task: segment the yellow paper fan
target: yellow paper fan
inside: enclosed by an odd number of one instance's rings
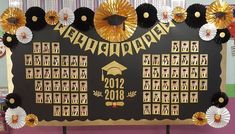
[[[45,21],[46,19],[47,24],[52,25],[56,25],[59,21],[59,17],[57,12],[52,10],[50,11],[48,11],[45,16]]]
[[[208,23],[213,23],[217,28],[218,29],[222,29],[226,28],[232,23],[233,19],[233,15],[232,8],[227,2],[219,0],[217,0],[214,2],[207,8],[206,13],[206,19]]]
[[[38,124],[38,117],[37,116],[33,114],[30,114],[25,117],[26,126],[33,127],[37,126]]]
[[[192,119],[193,123],[198,126],[202,126],[207,124],[206,114],[203,112],[197,112],[193,115]]]
[[[173,20],[176,22],[180,22],[178,23],[185,21],[187,17],[187,13],[185,9],[181,7],[175,7],[173,11]]]
[[[11,8],[6,9],[1,16],[1,26],[5,32],[9,33],[10,34],[15,34],[16,31],[19,27],[24,26],[25,26],[26,22],[26,18],[24,13],[21,9],[17,8],[9,7]]]
[[[94,17],[94,25],[97,32],[102,38],[108,41],[113,42],[119,42],[124,41],[130,38],[133,34],[136,29],[137,25],[137,14],[135,10],[130,3],[125,0],[105,0],[107,1],[103,2],[97,10]]]

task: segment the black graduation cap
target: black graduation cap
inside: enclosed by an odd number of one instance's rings
[[[217,107],[221,108],[225,107],[228,103],[229,99],[227,95],[223,92],[219,92],[215,93],[212,97],[211,101],[212,105],[213,105]]]
[[[19,21],[20,20],[14,17],[11,17],[7,19],[8,22],[12,24],[17,24]]]
[[[216,16],[214,17],[221,19],[226,17],[226,13],[224,12],[217,12],[213,14]]]
[[[123,24],[124,22],[127,18],[127,17],[122,16],[115,14],[110,16],[109,16],[103,19],[106,20],[107,20],[110,25],[115,25],[115,26]]]
[[[123,24],[123,30],[125,30],[125,20],[128,18],[120,15],[115,14],[110,16],[109,16],[103,19],[106,20],[107,20],[109,25],[113,26],[117,26]]]

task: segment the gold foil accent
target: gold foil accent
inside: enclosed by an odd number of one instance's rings
[[[224,102],[224,98],[220,97],[219,100],[220,103],[223,103]]]
[[[16,103],[15,102],[15,99],[12,98],[8,101],[12,104]]]
[[[45,21],[46,19],[47,24],[52,25],[56,25],[59,21],[59,17],[57,12],[52,10],[53,11],[48,11],[45,16]]]
[[[203,126],[207,124],[206,114],[203,112],[198,112],[194,114],[192,118],[193,123],[198,126]]]
[[[15,34],[16,31],[19,27],[24,26],[25,26],[26,22],[26,18],[24,13],[21,9],[17,8],[10,7],[5,10],[1,16],[0,23],[1,23],[1,27],[2,27],[4,31],[10,34]]]
[[[37,16],[32,16],[32,21],[35,22],[39,19],[38,18]]]
[[[181,7],[175,7],[173,11],[173,20],[177,22],[181,22],[185,21],[187,17],[187,13],[185,9]]]
[[[25,119],[26,125],[26,126],[30,127],[34,127],[38,125],[39,121],[38,122],[38,117],[37,116],[33,114],[28,114],[30,115],[27,115]]]
[[[225,36],[225,33],[223,32],[222,32],[218,35],[222,38],[226,37]]]
[[[214,117],[215,122],[219,123],[220,121],[221,123],[221,118],[222,118],[220,114],[215,114]]]
[[[147,12],[146,11],[143,15],[144,18],[149,18],[149,13]]]
[[[196,11],[198,12],[195,12],[194,16],[195,14],[195,17],[199,18],[201,16],[200,12]]]
[[[12,41],[12,37],[8,37],[6,38],[7,42],[11,42]]]
[[[212,23],[216,25],[215,26],[219,29],[223,29],[226,28],[232,23],[233,19],[233,15],[232,8],[227,2],[219,0],[217,0],[210,5],[209,6],[206,11],[206,19],[208,23]]]
[[[111,42],[119,42],[124,41],[130,38],[133,34],[136,29],[137,25],[137,15],[135,10],[130,3],[125,0],[106,0],[106,1],[102,3],[98,9],[96,11],[94,18],[94,22],[95,28],[98,34],[104,39]],[[117,15],[121,16],[126,17],[126,19],[123,24],[116,26],[110,25],[107,20],[104,19],[108,17],[113,15]]]
[[[87,18],[84,14],[82,17],[81,15],[81,20],[85,22],[86,20],[87,22]]]

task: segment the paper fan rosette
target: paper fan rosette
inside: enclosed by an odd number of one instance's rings
[[[16,37],[16,35],[12,35],[12,34],[5,33],[3,36],[3,39],[2,40],[4,45],[7,47],[12,49],[18,45],[18,41]]]
[[[90,9],[86,7],[81,7],[77,9],[74,12],[75,18],[75,22],[74,20],[73,26],[79,30],[83,31],[87,31],[92,27],[94,26],[93,19],[94,21],[94,12]]]
[[[140,27],[149,28],[153,26],[158,20],[157,15],[157,10],[152,4],[144,3],[140,5],[136,8],[136,10],[138,17],[138,24]]]
[[[32,40],[33,36],[32,31],[27,27],[23,26],[23,27],[18,28],[16,32],[16,36],[19,42],[24,43],[22,44],[27,44],[28,43]]]
[[[32,114],[28,114],[25,119],[26,125],[26,126],[30,127],[34,127],[37,126],[39,121],[38,122],[38,117],[36,115]]]
[[[137,25],[137,15],[136,11],[132,5],[126,0],[107,0],[101,4],[98,8],[95,13],[94,20],[94,25],[97,33],[104,39],[111,42],[119,42],[124,41],[130,38],[133,34],[136,29]]]
[[[71,25],[74,21],[75,20],[75,16],[72,10],[68,8],[64,8],[60,10],[59,13],[59,22],[62,24],[68,26],[66,25]]]
[[[27,21],[26,26],[32,30],[38,31],[39,30],[43,29],[46,25],[47,24],[45,20],[45,12],[42,8],[38,7],[31,7],[26,11],[25,16],[26,14],[26,19]]]
[[[26,114],[25,110],[20,107],[18,107],[14,109],[8,108],[5,114],[5,119],[7,124],[11,127],[15,129],[18,129],[24,127],[25,123],[25,120]]]
[[[49,11],[48,11],[45,16],[45,21],[48,23],[46,24],[52,25],[56,25],[59,21],[59,17],[57,12],[53,10]]]
[[[221,44],[221,43],[225,43],[229,40],[231,36],[229,31],[226,27],[225,29],[217,29],[217,33],[214,39],[216,43]]]
[[[199,33],[200,38],[205,41],[210,41],[211,40],[216,36],[217,30],[214,24],[206,23],[208,24],[205,24],[200,28]]]
[[[228,104],[229,100],[228,95],[227,97],[226,93],[222,92],[218,92],[213,95],[211,100],[212,104],[213,105],[219,108],[223,108],[224,107]]]
[[[206,17],[205,19],[206,11],[206,7],[204,5],[198,4],[192,4],[194,5],[190,5],[187,9],[186,12],[187,10],[187,17],[185,21],[185,22],[189,27],[194,28],[199,28],[205,24],[206,24]]]
[[[172,12],[173,14],[173,19],[174,21],[179,23],[185,21],[185,20],[187,17],[187,13],[185,9],[181,7],[175,7]]]
[[[208,123],[211,127],[218,128],[222,128],[224,127],[229,123],[230,119],[230,115],[229,111],[225,108],[218,108],[214,106],[212,106],[207,110],[206,114],[207,120],[208,118]]]
[[[226,28],[232,23],[233,19],[233,14],[232,7],[225,1],[219,0],[217,0],[210,5],[208,7],[206,11],[206,19],[208,23],[214,23],[217,28],[218,29],[222,29]]]
[[[206,115],[204,112],[196,112],[192,117],[192,119],[193,123],[197,126],[203,126],[207,124],[207,120]]]
[[[15,93],[11,93],[7,95],[6,98],[6,103],[9,108],[16,108],[21,105],[21,99],[19,95]]]
[[[1,27],[2,27],[4,31],[10,34],[15,34],[16,30],[20,27],[25,25],[26,23],[26,18],[24,13],[21,9],[17,8],[9,7],[11,8],[6,9],[1,16],[1,19],[0,24],[1,22]]]
[[[160,7],[157,14],[159,21],[163,23],[170,23],[168,22],[172,21],[173,16],[172,15],[172,8],[168,6],[162,6],[164,7]]]

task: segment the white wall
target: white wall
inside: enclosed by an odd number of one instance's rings
[[[232,56],[232,51],[231,53],[232,49],[231,51],[231,46],[234,46],[235,44],[234,45],[235,41],[234,40],[230,40],[227,44],[227,84],[235,84],[235,56]]]
[[[6,57],[4,57],[0,59],[0,88],[3,87],[7,87],[7,75],[6,71],[7,73],[6,68]],[[0,0],[0,15],[8,6],[8,0]],[[1,31],[1,26],[0,29]]]
[[[201,4],[208,5],[216,0],[186,0],[186,5],[188,6],[195,3],[200,3]],[[224,0],[226,1],[230,4],[235,4],[235,0]]]

